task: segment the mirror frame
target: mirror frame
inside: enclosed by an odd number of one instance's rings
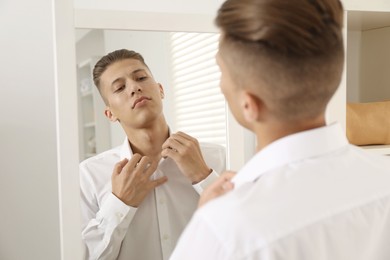
[[[71,2],[64,0],[56,2],[54,13],[55,14],[56,56],[55,64],[56,76],[57,129],[57,140],[58,178],[61,246],[61,259],[82,259],[83,251],[80,234],[81,226],[80,214],[79,179],[78,175],[79,153],[78,123],[77,100],[77,88],[68,87],[77,85],[76,74],[75,29],[106,29],[121,30],[164,31],[209,32],[219,32],[214,25],[214,15],[193,14],[159,13],[120,11],[91,10],[81,9],[74,9]],[[248,139],[248,133],[235,121],[228,108],[226,108],[227,114],[227,169],[238,170],[251,155],[246,152],[248,148],[244,141]],[[233,151],[237,156],[232,156]],[[254,150],[250,146],[249,150]]]
[[[102,29],[144,31],[168,31],[203,32],[219,32],[213,22],[214,16],[210,15],[198,14],[159,13],[139,12],[129,11],[95,10],[75,9],[75,29]]]

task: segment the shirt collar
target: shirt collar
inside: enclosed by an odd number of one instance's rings
[[[275,141],[264,148],[260,151],[250,160],[243,167],[232,180],[237,187],[247,182],[252,182],[259,178],[264,173],[281,166],[307,158],[320,156],[329,152],[339,149],[348,144],[345,134],[338,122],[330,125],[317,128],[289,135]]]
[[[126,137],[121,147],[120,153],[120,157],[121,159],[122,160],[126,158],[128,158],[128,159],[132,157],[133,156],[133,152],[130,145],[128,138]]]

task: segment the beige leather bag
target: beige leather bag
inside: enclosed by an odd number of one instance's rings
[[[347,114],[346,121],[347,137],[350,143],[357,145],[390,144],[390,101],[381,101],[383,102],[360,103],[347,103]]]

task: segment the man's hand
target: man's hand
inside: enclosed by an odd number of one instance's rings
[[[211,200],[221,196],[230,191],[234,188],[234,184],[230,180],[235,176],[235,172],[232,172],[228,171],[221,174],[218,179],[204,190],[200,197],[198,204],[198,208],[202,206]]]
[[[150,178],[156,169],[158,164],[156,162],[152,162],[148,157],[137,154],[134,154],[130,160],[126,159],[119,162],[115,165],[113,174],[112,175],[112,193],[122,201],[129,206],[138,207],[151,190],[167,181],[167,177],[165,176],[155,180],[151,180]]]
[[[182,172],[186,176],[191,180],[192,184],[196,184],[206,178],[212,171],[206,164],[203,158],[198,141],[194,138],[182,132],[177,132],[179,133],[172,134],[164,143],[162,147],[162,151],[161,155],[164,157],[168,157],[174,160]]]

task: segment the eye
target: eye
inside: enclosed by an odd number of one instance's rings
[[[116,92],[114,93],[120,92],[125,89],[125,85],[121,85],[117,87],[114,92]]]
[[[137,81],[143,81],[147,79],[149,77],[145,76],[139,76],[138,78],[137,76]]]

